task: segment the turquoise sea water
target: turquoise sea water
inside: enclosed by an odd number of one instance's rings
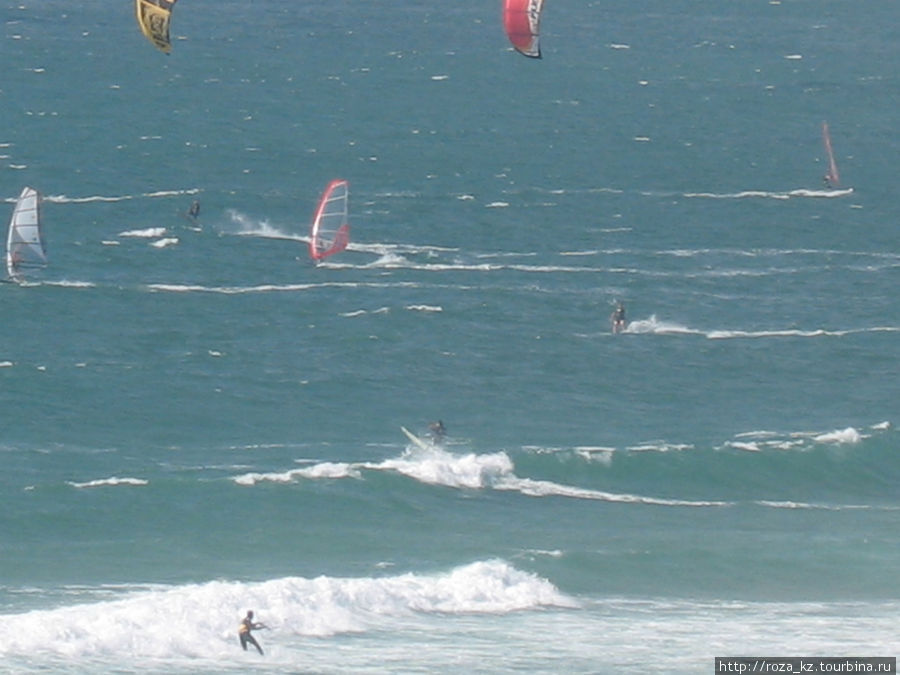
[[[512,53],[502,31],[498,3],[238,2],[179,2],[173,17],[173,53],[163,56],[140,35],[129,2],[35,0],[0,4],[4,77],[0,82],[0,193],[8,208],[25,184],[41,190],[50,264],[23,286],[0,286],[0,410],[3,418],[0,536],[0,657],[11,672],[626,672],[711,673],[714,655],[897,655],[900,478],[897,389],[900,319],[896,171],[900,8],[890,1],[547,3],[540,62]],[[306,230],[321,189],[337,176],[351,181],[351,246],[317,268],[307,261]],[[236,625],[251,607],[271,629],[257,633],[266,657],[238,648]],[[422,434],[436,418],[449,429],[445,447],[423,451],[408,444],[400,425]],[[830,127],[843,185],[823,187],[822,121]],[[625,302],[631,324],[624,334],[610,335],[608,318],[617,299]],[[183,215],[195,199],[202,205],[196,223]]]

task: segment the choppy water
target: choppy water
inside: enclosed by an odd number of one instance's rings
[[[900,506],[896,388],[900,315],[896,183],[897,3],[797,2],[546,3],[542,61],[510,52],[494,4],[232,2],[177,4],[172,55],[158,53],[138,32],[129,3],[39,1],[1,5],[4,72],[0,87],[0,193],[9,206],[25,184],[42,190],[50,263],[24,286],[0,287],[0,408],[3,420],[0,537],[0,656],[12,672],[220,672],[251,667],[273,672],[709,672],[716,654],[897,655]],[[335,176],[351,181],[350,249],[316,268],[306,260],[306,228],[320,190]],[[267,656],[240,651],[235,627],[250,607],[272,629],[257,633]],[[826,189],[820,124],[828,119],[844,184]],[[439,417],[450,432],[444,448],[408,446],[400,425],[421,433]],[[616,299],[625,301],[631,323],[623,335],[610,335],[608,318]],[[202,206],[196,223],[183,215],[195,198]]]

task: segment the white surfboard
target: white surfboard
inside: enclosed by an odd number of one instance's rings
[[[435,447],[432,444],[424,440],[411,432],[403,426],[400,427],[403,432],[412,443],[421,449],[426,450],[431,450]]]

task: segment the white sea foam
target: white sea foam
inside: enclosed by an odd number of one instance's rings
[[[643,442],[636,445],[628,446],[627,451],[632,453],[637,452],[657,452],[661,453],[670,452],[678,452],[693,449],[694,445],[667,442],[662,440]]]
[[[428,450],[417,448],[410,448],[401,457],[364,465],[369,469],[395,471],[424,483],[457,488],[479,489],[492,486],[499,479],[513,470],[513,463],[506,454],[502,452],[480,455],[473,453],[457,455],[435,447]]]
[[[400,282],[323,282],[319,283],[281,284],[265,284],[250,286],[208,286],[196,284],[176,284],[158,283],[148,284],[147,288],[154,291],[181,293],[190,293],[194,292],[230,295],[236,295],[252,293],[283,292],[289,292],[304,291],[317,288],[384,288],[388,287],[403,288],[415,288],[420,286],[416,283]]]
[[[113,196],[101,195],[93,195],[81,197],[70,197],[66,195],[46,195],[43,201],[54,203],[72,204],[95,203],[112,203],[137,199],[142,198],[165,198],[196,194],[201,191],[196,188],[187,188],[189,189],[167,190],[163,190],[133,195],[117,195]]]
[[[798,189],[783,191],[748,190],[731,193],[692,192],[682,194],[687,198],[724,199],[737,199],[758,198],[782,200],[787,200],[793,198],[837,198],[847,196],[854,193],[853,188],[845,188],[841,189]]]
[[[299,478],[315,479],[330,478],[359,478],[361,474],[358,466],[346,463],[325,462],[316,464],[310,467],[279,472],[258,473],[254,472],[243,474],[233,478],[234,482],[240,485],[251,486],[263,482],[290,483],[295,481]]]
[[[27,656],[37,662],[53,657],[86,663],[86,659],[112,660],[121,663],[151,659],[220,659],[231,665],[241,652],[236,644],[236,627],[249,606],[254,609],[257,619],[266,623],[270,630],[257,635],[277,664],[282,644],[296,640],[297,636],[320,637],[385,629],[391,622],[412,620],[419,616],[506,614],[546,607],[577,608],[576,601],[560,592],[547,580],[520,570],[501,560],[484,560],[436,574],[404,574],[388,577],[339,578],[322,576],[315,578],[289,577],[254,583],[220,581],[171,587],[160,586],[123,593],[121,598],[3,616],[7,622],[15,620],[16,631],[9,631],[0,645],[0,655],[5,659]]]
[[[640,319],[631,321],[628,325],[624,332],[635,334],[702,334],[702,332],[674,322],[659,320],[656,315],[652,315],[647,319]]]
[[[373,310],[367,310],[361,309],[348,312],[340,313],[339,315],[346,318],[352,318],[365,315],[372,314],[385,314],[390,312],[390,307],[380,307]]]
[[[590,462],[597,462],[607,466],[611,465],[615,452],[615,448],[603,447],[581,446],[574,449],[577,455]]]
[[[737,339],[742,338],[746,339],[759,338],[786,337],[812,337],[835,336],[845,335],[848,331],[828,331],[819,329],[806,331],[795,329],[787,329],[785,330],[751,331],[731,330],[714,330],[707,333],[708,339]]]
[[[134,238],[159,238],[164,236],[166,232],[166,227],[156,227],[154,228],[148,228],[123,231],[118,234],[119,237]]]
[[[511,491],[532,497],[556,497],[663,506],[710,507],[730,506],[730,502],[703,500],[685,500],[650,497],[636,494],[607,492],[560,484],[550,481],[521,478],[515,474],[513,462],[505,452],[483,454],[471,453],[459,454],[449,452],[436,445],[426,449],[410,445],[401,456],[380,461],[346,464],[321,463],[308,468],[269,473],[247,473],[232,479],[240,485],[252,485],[264,481],[289,483],[301,478],[311,479],[324,478],[358,478],[364,470],[393,472],[406,476],[422,483],[458,489]]]
[[[730,442],[726,445],[735,449],[752,452],[760,452],[761,449],[758,443],[752,442],[745,442],[733,441],[735,442]]]
[[[108,477],[110,478],[98,479],[80,483],[68,481],[68,484],[77,488],[90,488],[114,486],[144,486],[149,484],[149,480],[126,477],[122,478],[118,477]]]
[[[855,428],[849,427],[848,428],[820,434],[814,437],[815,441],[821,443],[844,444],[857,444],[862,440],[863,436]]]
[[[661,506],[696,507],[716,507],[731,506],[731,502],[715,500],[689,500],[658,498],[626,493],[614,493],[563,485],[548,481],[509,477],[504,480],[497,482],[494,487],[499,490],[511,490],[520,492],[525,495],[536,497],[564,497],[620,503],[628,503]]]
[[[166,237],[153,242],[152,241],[150,245],[156,248],[165,248],[177,245],[179,243],[179,239],[174,237]]]
[[[229,209],[227,213],[232,222],[239,226],[237,234],[248,236],[256,236],[265,238],[284,239],[299,241],[304,242],[309,241],[307,237],[302,236],[281,230],[270,224],[268,220],[261,220],[255,219],[248,215],[233,209]]]
[[[855,445],[879,432],[890,430],[892,426],[890,422],[886,421],[870,426],[868,432],[852,427],[828,431],[808,431],[784,433],[764,430],[747,432],[736,435],[735,440],[728,441],[721,447],[745,451],[763,452],[768,451],[810,451],[818,445]]]
[[[97,285],[92,282],[73,280],[64,280],[47,281],[41,282],[41,285],[68,288],[93,288]]]
[[[704,336],[711,340],[720,340],[790,338],[808,338],[841,337],[853,334],[868,333],[900,332],[900,327],[890,326],[879,326],[838,330],[818,328],[810,329],[800,329],[796,328],[761,330],[721,329],[703,330],[689,327],[675,322],[658,319],[656,315],[652,315],[647,319],[637,319],[630,322],[623,333],[636,334],[675,335],[695,335]]]

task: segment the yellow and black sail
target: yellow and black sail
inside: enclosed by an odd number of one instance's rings
[[[171,51],[170,30],[170,24],[172,8],[177,0],[136,0],[136,17],[142,32],[156,47],[167,54]]]

